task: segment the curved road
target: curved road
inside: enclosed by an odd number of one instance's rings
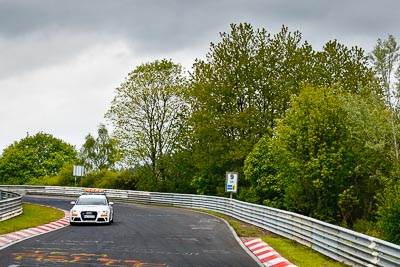
[[[259,265],[242,247],[235,238],[227,225],[221,220],[210,215],[178,208],[116,203],[114,207],[115,217],[114,223],[110,225],[86,225],[70,226],[17,243],[0,251],[0,265],[5,267],[30,266],[132,266],[139,267],[212,266],[236,266],[255,267]],[[24,197],[22,201],[57,207],[66,210],[71,208],[70,199],[62,199],[31,197]]]

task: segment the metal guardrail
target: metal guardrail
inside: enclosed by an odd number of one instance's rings
[[[0,221],[4,221],[8,219],[19,215],[23,213],[22,206],[22,199],[20,195],[14,192],[12,192],[0,191]]]
[[[369,236],[298,214],[265,206],[248,203],[242,201],[221,197],[199,195],[164,193],[123,190],[105,189],[106,194],[114,201],[134,203],[150,203],[209,210],[225,214],[245,222],[262,228],[278,235],[294,240],[319,252],[335,260],[351,266],[364,266],[371,267],[376,266],[389,267],[400,266],[400,246]],[[81,193],[83,188],[71,187],[36,186],[0,186],[5,190],[25,194],[39,194],[57,196],[67,196],[76,197]]]

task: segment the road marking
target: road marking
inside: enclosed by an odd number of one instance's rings
[[[55,222],[49,223],[44,225],[31,228],[22,230],[8,234],[0,235],[0,250],[1,250],[13,244],[32,237],[60,229],[69,225],[69,214],[67,211],[63,210],[64,214],[63,218]]]
[[[244,239],[243,242],[250,251],[261,261],[264,266],[271,267],[296,267],[298,266],[294,265],[284,258],[279,254],[271,247],[264,242],[259,238],[247,238],[249,239]]]
[[[13,265],[16,266],[25,266],[25,264],[36,263],[41,263],[45,265],[46,263],[53,264],[70,264],[79,265],[102,266],[127,267],[166,267],[166,264],[158,263],[148,263],[133,259],[116,259],[110,258],[108,254],[104,253],[99,254],[95,253],[79,253],[64,251],[40,250],[29,250],[24,252],[12,253],[13,259],[22,265]]]

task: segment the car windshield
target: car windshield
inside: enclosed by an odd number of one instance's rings
[[[76,205],[106,205],[106,200],[102,198],[81,198],[77,201]]]

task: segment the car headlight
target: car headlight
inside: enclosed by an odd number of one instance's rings
[[[102,211],[100,215],[102,217],[108,217],[108,213],[110,212],[107,211]]]

